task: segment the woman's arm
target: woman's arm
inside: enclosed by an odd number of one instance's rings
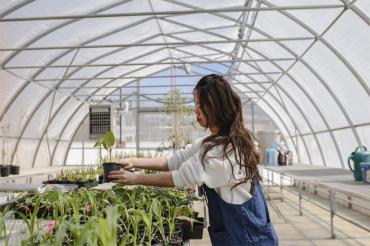
[[[120,163],[123,168],[127,170],[133,167],[143,169],[149,169],[159,171],[167,171],[169,170],[166,157],[155,157],[153,158],[133,158],[123,159]]]
[[[149,186],[170,187],[174,187],[174,183],[172,177],[172,173],[170,172],[164,172],[153,174],[142,174],[132,173],[128,171],[122,170],[124,171],[114,171],[110,172],[109,178],[113,179],[113,181],[111,182],[117,183],[121,183],[127,185],[144,185]]]

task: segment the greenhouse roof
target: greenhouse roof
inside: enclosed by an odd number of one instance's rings
[[[243,103],[253,103],[263,110],[277,125],[288,145],[298,156],[301,163],[345,168],[348,155],[358,144],[370,145],[370,18],[370,1],[364,0],[236,0],[232,1],[158,0],[113,0],[95,1],[3,0],[0,9],[0,126],[8,129],[5,135],[10,137],[9,154],[13,163],[16,153],[22,152],[23,162],[34,163],[45,141],[50,141],[54,152],[60,152],[62,163],[76,133],[89,112],[89,105],[140,100],[140,107],[154,107],[160,105],[164,97],[175,85],[191,105],[193,87],[202,75],[217,73],[225,76],[241,96]]]

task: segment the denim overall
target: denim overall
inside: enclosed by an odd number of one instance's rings
[[[247,245],[270,246],[278,246],[278,239],[275,231],[271,224],[268,210],[264,196],[259,183],[257,181],[251,183],[251,188],[250,193],[254,196],[242,204],[231,204],[224,201],[214,189],[210,189],[205,185],[202,186],[206,195],[209,212],[210,227],[208,229],[211,241],[213,246],[243,246]]]

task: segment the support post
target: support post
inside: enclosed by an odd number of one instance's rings
[[[283,173],[281,173],[280,176],[280,198],[282,203],[284,201],[283,196],[283,187],[284,183],[283,185],[284,179]]]
[[[331,239],[335,239],[334,226],[334,216],[336,211],[336,207],[335,194],[333,191],[329,191],[330,210],[330,237]]]
[[[303,213],[302,212],[302,195],[303,194],[299,193],[299,214],[301,217]]]

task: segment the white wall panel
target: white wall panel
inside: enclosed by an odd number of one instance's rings
[[[339,157],[337,154],[334,143],[329,133],[319,133],[321,134],[317,134],[317,137],[323,150],[323,154],[324,154],[327,166],[329,167],[342,168]]]
[[[38,141],[34,140],[22,139],[18,147],[17,151],[19,162],[17,163],[21,166],[22,170],[24,168],[26,169],[31,168],[32,162],[32,158],[35,150],[38,143]],[[12,145],[16,144],[14,143],[16,142],[12,140]]]
[[[290,133],[293,136],[296,128],[294,123],[287,113],[286,109],[282,106],[280,101],[280,103],[277,102],[275,98],[273,98],[270,94],[266,94],[264,97],[264,101],[265,100],[272,106],[278,115],[279,113],[279,115],[286,125],[287,129]],[[270,92],[274,93],[273,90],[275,89],[271,89]],[[279,97],[275,97],[279,100],[280,100]]]
[[[276,87],[273,87],[269,92],[273,95],[274,95],[276,99],[280,101],[281,105],[283,105],[285,110],[291,117],[294,121],[296,126],[301,132],[302,134],[305,133],[310,132],[309,126],[308,125],[302,114],[294,103],[287,96],[283,91]]]
[[[367,122],[369,121],[369,115],[363,113],[363,108],[370,108],[370,102],[369,95],[364,90],[353,75],[343,63],[329,50],[321,43],[317,42],[314,46],[307,54],[305,57],[309,63],[327,82],[331,90],[336,94],[351,118],[355,124]]]
[[[360,8],[360,10],[364,12],[367,16],[368,17],[370,17],[370,1],[366,0],[359,0],[357,1],[356,1],[355,5]]]
[[[279,86],[283,88],[300,108],[303,113],[310,124],[314,131],[317,131],[326,129],[324,122],[322,118],[310,100],[302,90],[302,89],[297,86],[296,83],[291,80],[288,76],[284,75],[280,81]],[[299,119],[298,117],[302,129],[302,133],[305,133],[311,129],[309,129],[305,119]],[[297,113],[292,111],[294,119]],[[300,122],[303,120],[303,123]]]
[[[342,130],[332,131],[336,139],[339,144],[338,144],[342,157],[344,161],[344,168],[348,169],[347,160],[351,153],[354,151],[358,144],[354,136],[352,131],[350,129],[346,129]]]
[[[305,146],[302,138],[300,137],[296,138],[293,138],[296,143],[297,143],[298,153],[300,157],[300,164],[311,164],[312,166],[312,163],[310,163],[309,155]]]
[[[340,52],[350,63],[356,70],[365,81],[369,90],[370,84],[370,71],[368,62],[370,59],[370,52],[365,52],[370,50],[370,29],[369,25],[362,20],[359,16],[352,11],[346,11],[345,13],[336,23],[325,36],[332,45],[337,48]],[[367,99],[370,101],[370,98]]]
[[[0,111],[2,114],[5,109],[6,104],[11,100],[18,88],[19,89],[23,84],[24,86],[25,81],[19,79],[3,70],[0,70]]]
[[[64,159],[67,153],[69,144],[68,142],[62,141],[64,142],[59,142],[57,152],[56,150],[55,155],[53,161],[53,166],[57,166],[65,164],[64,163]]]
[[[57,135],[62,134],[61,139],[70,141],[73,136],[74,132],[76,131],[80,124],[84,119],[86,115],[89,111],[89,109],[88,105],[82,105],[82,106],[70,120],[67,124],[66,127],[63,132],[57,133],[59,134]],[[70,116],[71,115],[67,116],[70,117]]]
[[[51,159],[51,158],[56,141],[51,139],[49,139],[47,143],[46,138],[46,136],[45,136],[42,141],[40,146],[38,150],[34,165],[36,166],[34,167],[47,167],[51,164],[53,164],[53,162]],[[34,160],[30,158],[30,162]]]
[[[286,11],[290,14],[297,18],[301,21],[303,22],[318,33],[322,33],[329,25],[339,14],[342,10],[338,8],[332,9],[318,9],[310,10],[308,9],[304,11],[298,10],[296,10]],[[315,4],[325,4],[324,1],[318,0],[320,1],[312,1],[311,0],[309,4],[306,5]],[[341,2],[339,1],[334,1],[337,3],[330,3],[333,4],[341,4]],[[303,1],[294,1],[294,2],[298,3],[297,2],[301,3]],[[287,2],[284,0],[279,2],[283,3],[281,2]]]
[[[365,145],[368,149],[370,152],[370,125],[365,125],[367,126],[356,127],[356,129],[359,133],[360,138],[363,145]]]
[[[83,160],[82,155],[82,149],[70,149],[68,153],[67,162],[66,160],[66,165],[81,165]]]
[[[16,97],[13,103],[5,115],[3,120],[5,125],[10,124],[9,136],[18,136],[22,128],[25,123],[31,116],[32,111],[37,105],[42,98],[44,94],[47,90],[31,82],[27,87],[20,95]],[[20,126],[19,122],[23,123]]]
[[[270,106],[265,102],[261,100],[261,101],[258,102],[258,106],[269,116],[278,127],[281,132],[284,136],[287,136],[288,134],[288,132],[286,128],[282,123],[278,116],[271,110]]]
[[[58,137],[60,132],[64,126],[67,122],[70,116],[74,111],[78,106],[79,108],[80,103],[73,99],[67,101],[63,107],[55,118],[51,123],[49,126],[48,134],[49,132],[49,137],[53,138],[57,138]]]
[[[324,116],[328,123],[331,128],[340,127],[346,126],[348,124],[341,110],[336,102],[329,92],[316,76],[305,67],[301,62],[297,62],[290,71],[290,75],[296,80],[305,91],[313,100],[316,104],[321,112]],[[324,126],[321,124],[321,121],[314,122],[316,130],[316,123],[320,123],[317,127],[319,129]]]
[[[261,11],[258,15],[257,22],[256,20],[255,26],[260,29],[272,36],[276,38],[297,37],[307,37],[311,34],[298,24],[293,21],[287,17],[277,11]],[[267,7],[265,4],[260,6]]]
[[[304,136],[303,136],[307,145],[308,151],[310,152],[311,156],[312,164],[314,165],[323,166],[324,164],[324,162],[320,153],[319,147],[318,144],[313,135],[306,135]]]

